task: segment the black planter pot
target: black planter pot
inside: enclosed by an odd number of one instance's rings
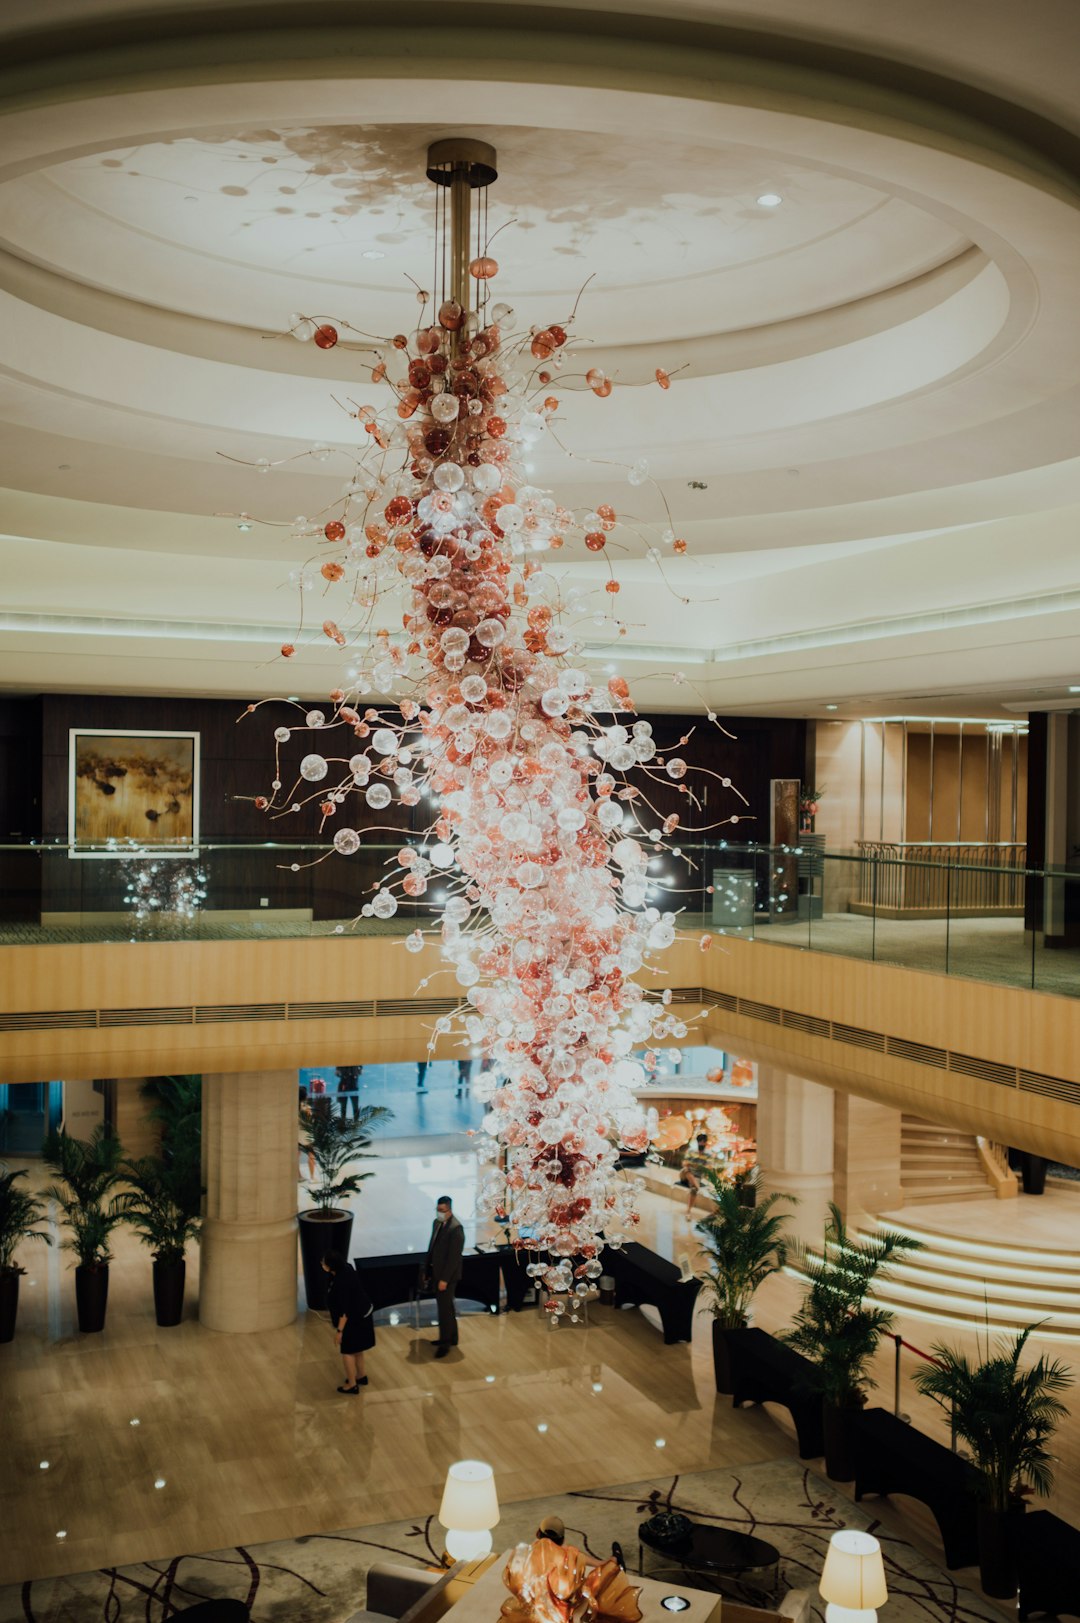
[[[163,1261],[155,1259],[152,1266],[155,1313],[157,1325],[164,1327],[174,1326],[182,1322],[186,1273],[186,1261],[181,1258],[175,1261]]]
[[[722,1326],[715,1317],[712,1324],[712,1341],[715,1383],[717,1393],[730,1394],[734,1391],[731,1370],[730,1349],[732,1342],[745,1335],[747,1327],[733,1328]]]
[[[10,1343],[14,1337],[18,1306],[20,1272],[14,1269],[0,1271],[0,1344]]]
[[[861,1412],[861,1405],[837,1405],[823,1400],[823,1430],[826,1473],[831,1480],[842,1482],[853,1481],[856,1475],[855,1436]]]
[[[1022,1503],[1007,1511],[995,1510],[981,1503],[978,1507],[978,1539],[980,1582],[985,1594],[995,1598],[1013,1599],[1018,1589],[1018,1574],[1016,1553],[1019,1540],[1019,1520],[1025,1511]]]
[[[311,1210],[298,1213],[299,1239],[308,1309],[326,1311],[329,1277],[321,1267],[322,1258],[332,1249],[349,1258],[354,1214],[333,1208],[325,1212]]]
[[[102,1332],[105,1323],[109,1277],[108,1264],[96,1266],[80,1265],[75,1268],[75,1281],[78,1327],[82,1333]]]
[[[1020,1159],[1020,1167],[1024,1195],[1040,1196],[1044,1194],[1048,1163],[1046,1158],[1030,1152],[1023,1152]]]

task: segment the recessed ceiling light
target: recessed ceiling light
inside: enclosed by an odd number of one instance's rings
[[[47,1460],[43,1460],[39,1462],[39,1469],[43,1470],[48,1470],[50,1466],[50,1462]]]
[[[1071,693],[1080,693],[1080,686],[1069,686],[1068,691]]]
[[[166,1485],[166,1479],[159,1477],[154,1482],[154,1488],[159,1490],[164,1488]]]
[[[64,1540],[67,1536],[66,1530],[58,1530],[55,1537],[59,1540]]]
[[[782,195],[773,192],[766,192],[755,198],[758,205],[765,208],[774,208],[779,206],[783,201]]]
[[[539,1434],[546,1434],[548,1430],[548,1426],[547,1423],[539,1423],[536,1428]]]
[[[251,521],[239,521],[236,526],[239,531],[246,532],[250,531],[253,527]]]
[[[385,259],[385,254],[381,251],[373,249],[369,249],[362,252],[363,259],[375,261]]]
[[[824,708],[828,711],[835,711],[839,708],[837,704],[827,704]]]

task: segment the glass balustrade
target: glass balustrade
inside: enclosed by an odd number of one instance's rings
[[[1015,866],[1013,852],[980,849],[884,846],[835,853],[811,838],[805,845],[779,846],[718,841],[689,843],[650,856],[648,905],[677,913],[681,931],[733,937],[1070,996],[1080,994],[1080,874]],[[401,870],[396,857],[404,845],[421,850],[419,838],[403,833],[400,842],[364,842],[352,857],[329,853],[325,842],[203,840],[197,855],[119,848],[75,856],[64,842],[0,845],[0,945],[262,939],[380,933],[392,936],[437,928],[439,904],[461,876],[433,870],[422,898],[398,897],[397,913],[388,920],[366,913],[381,877]]]

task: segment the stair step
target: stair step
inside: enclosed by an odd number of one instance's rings
[[[951,1294],[974,1295],[981,1300],[985,1292],[993,1300],[1037,1303],[1041,1302],[1080,1314],[1080,1278],[1065,1271],[1055,1274],[1041,1270],[1009,1275],[1008,1270],[990,1265],[966,1273],[948,1266],[950,1258],[921,1251],[892,1264],[882,1288],[887,1290],[893,1281]]]
[[[921,1241],[924,1247],[932,1252],[945,1253],[957,1258],[970,1258],[973,1271],[985,1261],[1009,1265],[1022,1271],[1032,1267],[1055,1269],[1076,1267],[1077,1252],[1064,1250],[1058,1246],[1025,1241],[1019,1245],[1010,1241],[982,1240],[940,1230],[932,1225],[907,1219],[903,1211],[880,1214],[877,1220],[883,1227],[906,1234]],[[992,1197],[987,1194],[983,1197],[992,1202]]]
[[[933,1205],[941,1203],[958,1203],[983,1199],[986,1195],[986,1186],[982,1185],[978,1188],[966,1187],[930,1190],[912,1190],[904,1189],[905,1201],[905,1209],[922,1205]]]
[[[926,1291],[887,1280],[874,1295],[877,1304],[893,1311],[916,1312],[921,1316],[945,1322],[986,1323],[988,1318],[991,1326],[1018,1328],[1046,1321],[1041,1333],[1049,1338],[1066,1335],[1080,1337],[1080,1313],[1045,1307],[1041,1311],[1037,1303],[984,1299],[955,1293]]]
[[[976,1179],[969,1173],[919,1173],[901,1177],[901,1185],[905,1192],[909,1191],[921,1193],[930,1192],[939,1187],[943,1194],[962,1189],[986,1197],[988,1190],[985,1180]]]

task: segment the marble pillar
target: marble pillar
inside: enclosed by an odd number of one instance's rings
[[[820,1245],[828,1203],[833,1198],[834,1094],[832,1089],[770,1065],[758,1065],[757,1145],[762,1192],[782,1191],[797,1198],[787,1233]]]
[[[902,1113],[895,1108],[849,1094],[837,1093],[835,1101],[834,1198],[848,1222],[853,1224],[884,1211],[895,1211],[903,1205],[901,1178],[901,1133]]]
[[[253,1334],[291,1324],[297,1313],[297,1079],[295,1069],[279,1071],[204,1075],[202,1088],[204,1212],[200,1270],[200,1320],[208,1329]]]

